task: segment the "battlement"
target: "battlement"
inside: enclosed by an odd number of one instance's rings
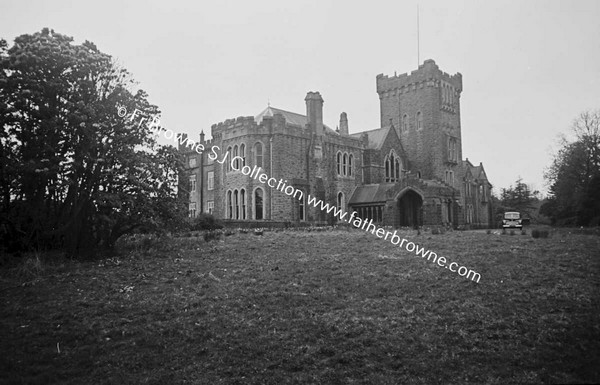
[[[426,83],[431,86],[439,86],[439,82],[442,81],[449,83],[460,92],[462,91],[462,74],[458,73],[451,75],[440,70],[438,66],[433,59],[428,59],[416,70],[412,71],[410,75],[407,73],[391,76],[380,74],[376,76],[377,91],[379,94],[408,87],[422,83]]]

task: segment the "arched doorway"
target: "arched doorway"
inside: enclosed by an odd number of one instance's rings
[[[417,227],[421,225],[421,215],[423,203],[423,199],[419,194],[412,190],[408,190],[398,198],[399,222],[399,226]]]

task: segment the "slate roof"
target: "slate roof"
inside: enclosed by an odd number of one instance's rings
[[[382,127],[384,128],[373,129],[375,130],[365,131],[361,132],[352,134],[350,136],[355,138],[360,139],[363,134],[368,134],[368,144],[367,149],[381,149],[382,146],[389,132],[390,127]]]
[[[276,114],[281,114],[285,118],[287,123],[298,126],[304,128],[308,122],[308,118],[304,115],[268,106],[267,108],[254,117],[256,123],[259,124],[262,122],[264,116],[268,116],[272,117]],[[338,133],[326,125],[324,123],[325,130],[330,133],[338,135]]]
[[[386,192],[389,187],[394,185],[374,184],[369,184],[367,185],[357,186],[352,195],[348,203],[349,205],[366,203],[385,202],[386,198]]]

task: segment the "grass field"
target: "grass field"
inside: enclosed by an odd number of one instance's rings
[[[35,259],[1,272],[0,383],[129,384],[306,383],[319,384],[412,384],[433,383],[482,384],[530,383],[600,383],[600,236],[554,231],[548,239],[534,239],[529,235],[502,235],[480,231],[450,232],[439,235],[404,231],[402,236],[482,274],[477,284],[361,230],[317,232],[266,232],[261,237],[251,233],[228,236],[219,241],[205,242],[202,237],[123,241],[119,255],[101,260],[81,262],[61,260],[37,263]]]

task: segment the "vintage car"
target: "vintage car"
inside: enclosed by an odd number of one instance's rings
[[[504,216],[502,223],[502,227],[505,228],[521,228],[523,227],[522,220],[521,216],[519,212],[506,212],[505,211]]]

